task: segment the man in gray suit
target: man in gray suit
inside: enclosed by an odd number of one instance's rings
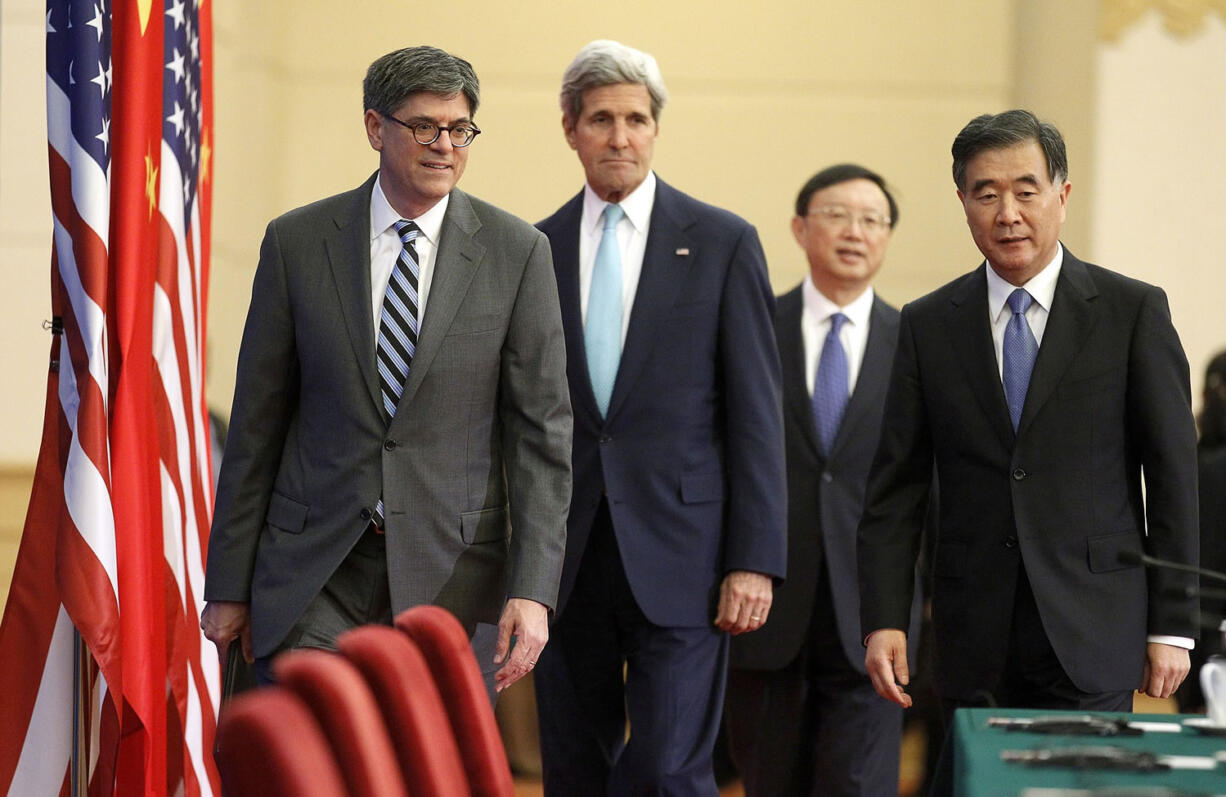
[[[878,699],[864,667],[859,615],[860,597],[856,574],[856,531],[863,507],[868,471],[877,445],[889,375],[898,336],[899,312],[876,295],[871,284],[882,265],[899,210],[884,180],[873,171],[852,163],[824,168],[807,181],[797,196],[791,231],[808,259],[809,273],[802,283],[779,298],[775,328],[782,369],[788,492],[787,581],[776,588],[768,622],[756,633],[733,637],[725,711],[731,751],[749,797],[822,794],[846,797],[897,793],[902,708]],[[919,600],[911,607],[912,631],[918,630]]]
[[[489,687],[500,690],[531,670],[548,637],[547,619],[557,597],[570,492],[571,413],[565,371],[564,340],[548,241],[528,224],[456,189],[474,136],[480,85],[468,62],[431,47],[412,47],[388,54],[371,64],[364,82],[365,130],[380,167],[361,187],[287,213],[269,224],[263,243],[238,364],[235,396],[210,541],[202,629],[219,648],[238,637],[262,681],[271,680],[270,661],[281,650],[302,647],[330,648],[339,632],[367,622],[390,623],[395,612],[429,602],[450,609],[468,629]]]

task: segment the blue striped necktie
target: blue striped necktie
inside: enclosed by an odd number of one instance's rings
[[[1002,379],[1013,428],[1017,430],[1028,390],[1028,385],[1037,355],[1038,344],[1025,316],[1034,299],[1025,289],[1018,288],[1011,293],[1007,300],[1012,315],[1005,329],[1002,351]]]
[[[620,249],[617,237],[617,224],[625,213],[618,204],[607,204],[603,214],[603,229],[592,272],[584,331],[585,353],[593,390],[602,418],[607,414],[620,360],[622,336],[622,275]]]
[[[420,269],[414,242],[421,232],[414,222],[401,219],[394,224],[402,244],[402,249],[390,275],[381,312],[377,348],[377,363],[383,407],[389,422],[394,416],[406,382],[418,340],[418,292]],[[384,504],[381,496],[375,510],[374,523],[381,529],[384,525]]]

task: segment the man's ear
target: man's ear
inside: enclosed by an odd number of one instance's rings
[[[374,150],[382,152],[382,135],[383,121],[379,113],[372,109],[367,109],[364,115],[364,123],[369,143]]]
[[[575,127],[574,120],[564,113],[561,120],[562,127],[564,132],[564,136],[569,146],[573,149],[577,149],[575,137]]]

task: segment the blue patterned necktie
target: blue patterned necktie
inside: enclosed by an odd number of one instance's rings
[[[1017,430],[1028,390],[1028,385],[1038,351],[1038,344],[1025,316],[1027,310],[1034,300],[1026,290],[1019,288],[1010,293],[1007,302],[1012,314],[1004,332],[1003,347],[1002,379],[1013,428]]]
[[[841,312],[830,316],[830,327],[825,339],[819,359],[812,399],[814,416],[818,435],[820,451],[824,458],[829,455],[839,428],[848,398],[849,380],[847,356],[839,335],[842,326],[849,319]]]
[[[398,403],[403,391],[418,340],[418,292],[420,269],[414,242],[421,232],[415,223],[401,219],[394,224],[402,244],[402,249],[390,275],[381,312],[377,345],[377,363],[383,408],[389,421],[395,416]],[[384,525],[384,504],[381,496],[376,506],[374,519],[375,525],[381,529]]]
[[[602,418],[607,413],[618,369],[622,345],[622,282],[620,249],[617,237],[617,226],[625,211],[616,204],[607,204],[603,213],[603,229],[592,272],[584,332],[586,358],[593,390]]]

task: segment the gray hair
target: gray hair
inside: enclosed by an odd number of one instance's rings
[[[657,121],[668,96],[656,59],[649,54],[611,40],[596,40],[585,46],[565,70],[560,95],[560,104],[564,117],[574,120],[581,116],[583,96],[587,90],[604,86],[624,83],[643,85],[649,93],[652,118]]]
[[[453,96],[462,92],[468,101],[470,117],[475,115],[480,99],[480,88],[478,78],[469,62],[437,48],[426,46],[416,46],[391,52],[374,61],[368,69],[363,84],[364,110],[373,110],[387,116],[397,110],[413,93],[424,92]]]
[[[1050,179],[1053,183],[1062,182],[1068,177],[1068,165],[1065,144],[1061,134],[1053,124],[1040,121],[1031,111],[1016,109],[996,114],[984,114],[970,121],[956,136],[951,149],[953,160],[953,179],[958,189],[965,191],[966,166],[974,156],[983,151],[1007,148],[1033,140],[1040,146],[1047,164]]]

